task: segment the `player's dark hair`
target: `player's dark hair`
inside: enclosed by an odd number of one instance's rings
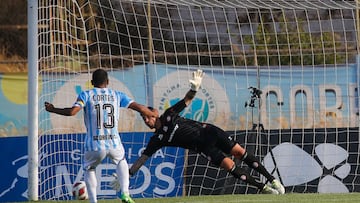
[[[104,84],[108,79],[108,75],[106,71],[102,69],[98,69],[94,71],[92,75],[92,82],[94,86],[98,86]]]

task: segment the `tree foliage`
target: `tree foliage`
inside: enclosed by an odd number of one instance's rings
[[[254,54],[247,56],[247,65],[258,65],[262,66],[283,65],[310,65],[333,64],[340,64],[346,62],[346,58],[341,51],[342,43],[340,43],[339,36],[334,32],[310,32],[304,29],[307,25],[300,20],[289,23],[284,16],[281,16],[274,27],[268,26],[263,22],[267,21],[266,16],[261,16],[262,18],[258,24],[256,32],[254,36],[249,36],[245,37],[245,42],[251,45],[251,49]]]
[[[0,8],[0,46],[1,54],[7,57],[14,56],[12,55],[17,55],[23,58],[27,58],[27,31],[26,27],[27,23],[27,1],[23,0],[2,0]]]

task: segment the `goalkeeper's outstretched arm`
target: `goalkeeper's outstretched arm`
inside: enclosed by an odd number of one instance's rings
[[[142,154],[133,164],[129,170],[129,174],[132,176],[133,175],[139,170],[141,166],[145,164],[145,163],[149,157],[150,156],[148,156],[144,154]]]
[[[193,72],[191,81],[189,80],[191,88],[186,94],[184,98],[184,100],[187,107],[190,104],[196,93],[200,88],[204,74],[205,74],[202,70],[198,69],[198,70]],[[129,170],[129,175],[134,175],[147,160],[149,157],[148,155],[142,154],[133,164]],[[154,118],[150,118],[146,116],[142,116],[146,124],[151,128],[156,128],[157,121],[159,121],[157,117],[154,123]],[[148,145],[148,147],[151,146],[151,141]],[[182,108],[181,111],[184,107],[180,107]],[[177,105],[175,104],[175,106],[179,106]],[[160,122],[160,126],[161,128],[161,124]]]
[[[129,170],[129,175],[132,176],[136,173],[147,160],[149,157],[148,155],[142,154],[135,162],[131,167]],[[114,173],[113,176],[114,176],[114,180],[110,183],[110,185],[115,191],[119,192],[121,187],[118,177],[116,173]]]
[[[191,102],[193,98],[194,98],[196,93],[200,88],[202,81],[203,78],[205,73],[202,70],[198,69],[198,70],[193,72],[192,78],[193,79],[189,80],[191,88],[186,94],[184,98],[185,104],[188,106]]]

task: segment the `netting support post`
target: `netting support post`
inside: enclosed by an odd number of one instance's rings
[[[149,53],[148,58],[150,64],[153,64],[153,47],[152,30],[152,24],[151,7],[151,0],[148,0],[147,3],[147,15],[148,21],[147,25],[148,31],[148,49]]]
[[[360,10],[359,5],[360,7],[359,2],[359,0],[356,0],[356,28],[357,44],[357,53],[359,57],[360,40],[360,20],[359,22],[360,18],[360,13],[359,8]],[[357,59],[358,61],[358,58]]]
[[[28,27],[27,39],[28,43],[28,201],[38,201],[38,184],[39,180],[38,173],[38,111],[38,25],[37,21],[38,17],[38,0],[28,0],[27,6]]]

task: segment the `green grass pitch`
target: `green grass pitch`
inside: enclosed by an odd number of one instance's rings
[[[267,203],[297,203],[295,202],[304,203],[319,203],[317,202],[326,203],[360,203],[360,193],[333,194],[306,193],[290,193],[283,195],[272,195],[260,194],[238,195],[208,195],[200,196],[165,198],[138,198],[134,199],[136,203],[247,203],[245,202],[254,203],[262,202]],[[121,203],[120,199],[108,199],[106,200],[99,200],[98,203]],[[66,201],[72,203],[85,203],[89,201]],[[52,203],[55,201],[39,201],[39,203],[43,203],[47,202]]]

